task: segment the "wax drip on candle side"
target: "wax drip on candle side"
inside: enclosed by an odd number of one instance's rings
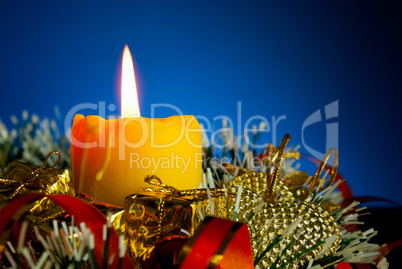
[[[127,45],[125,45],[123,53],[122,64],[121,89],[121,116],[127,116],[140,117],[140,113],[138,101],[136,82],[132,57],[129,49]],[[111,158],[111,143],[114,137],[114,132],[111,132],[108,138],[107,149],[105,160],[101,168],[94,178],[98,181],[100,181],[110,162]]]
[[[81,193],[83,191],[83,187],[85,171],[86,163],[88,155],[88,147],[85,147],[83,151],[83,153],[81,163],[79,178],[78,191],[78,193]],[[85,134],[85,144],[88,144],[89,142],[89,135],[87,134]]]
[[[135,77],[132,57],[129,49],[127,45],[125,45],[123,53],[122,63],[121,90],[121,106],[122,104],[121,113],[122,116],[127,116],[140,117],[140,115]],[[114,137],[114,132],[111,132],[108,138],[107,149],[105,160],[101,168],[95,177],[97,181],[100,181],[110,162],[111,158],[111,143]]]
[[[103,164],[103,165],[100,170],[96,175],[96,180],[99,181],[102,179],[103,175],[107,168],[111,159],[111,143],[113,140],[114,136],[114,132],[111,132],[108,138],[107,149],[105,160]]]

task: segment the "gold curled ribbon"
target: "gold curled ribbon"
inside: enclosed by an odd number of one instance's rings
[[[266,196],[266,201],[269,202],[273,202],[274,199],[273,194],[274,188],[279,176],[281,167],[282,167],[283,163],[283,157],[285,148],[289,141],[291,136],[289,134],[285,134],[279,147],[276,155],[275,162],[275,168],[268,183],[268,186]]]
[[[330,187],[334,182],[335,181],[338,169],[338,165],[339,153],[337,149],[333,148],[332,148],[327,151],[322,160],[314,176],[311,184],[309,188],[309,189],[312,193],[317,187],[319,187],[321,180],[320,181],[320,176],[324,169],[328,161],[328,160],[332,153],[334,154],[333,165],[331,171],[330,170],[331,175],[325,187],[320,188],[315,192],[323,191]]]
[[[51,151],[46,157],[41,167],[38,168],[31,173],[31,174],[21,181],[4,178],[0,178],[0,188],[16,188],[14,192],[9,196],[5,200],[6,202],[12,200],[16,196],[17,196],[27,187],[31,187],[41,189],[45,188],[44,187],[42,182],[35,181],[40,174],[45,173],[53,169],[60,163],[61,159],[61,153],[58,151]],[[58,154],[58,160],[51,166],[47,168],[46,167],[47,162],[51,155]]]

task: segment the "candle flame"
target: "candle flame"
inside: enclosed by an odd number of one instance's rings
[[[140,117],[140,112],[137,93],[136,83],[135,79],[133,62],[131,54],[127,45],[125,45],[123,53],[122,64],[121,89],[121,117]]]

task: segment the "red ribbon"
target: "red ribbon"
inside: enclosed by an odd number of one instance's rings
[[[373,269],[377,268],[374,264],[366,263],[354,263],[342,262],[335,268],[338,269]]]
[[[59,205],[69,214],[74,216],[76,223],[84,222],[94,235],[95,241],[95,246],[94,253],[98,264],[102,264],[102,248],[103,242],[102,240],[103,226],[107,221],[105,217],[94,207],[88,203],[76,197],[64,195],[55,195],[33,194],[27,194],[14,199],[3,207],[0,211],[0,236],[1,234],[0,244],[4,244],[11,228],[16,222],[28,206],[32,202],[45,196]],[[116,231],[113,228],[110,235],[109,256],[116,255],[110,268],[117,268],[118,264],[118,255],[119,237]],[[122,261],[122,268],[133,268],[131,261],[127,253],[126,253]]]
[[[176,261],[176,268],[185,269],[200,269],[213,268],[224,269],[237,268],[240,266],[245,269],[254,268],[253,264],[250,237],[247,225],[240,223],[213,217],[207,217],[199,226],[192,237],[186,243],[181,250]]]
[[[390,253],[395,251],[397,250],[401,250],[402,248],[402,239],[390,243],[381,247],[379,251],[380,253],[380,254],[377,258],[374,263],[378,265],[383,258]]]

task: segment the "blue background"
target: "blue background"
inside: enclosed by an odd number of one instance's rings
[[[286,133],[292,134],[291,145],[301,144],[302,125],[309,115],[335,101],[339,100],[339,117],[317,123],[305,130],[306,143],[322,153],[326,147],[326,123],[339,123],[340,172],[346,177],[356,195],[370,195],[384,197],[402,203],[400,171],[402,149],[401,134],[401,113],[399,92],[401,88],[401,5],[395,1],[247,1],[149,1],[4,1],[0,1],[0,59],[1,119],[11,126],[10,115],[21,115],[23,108],[42,117],[54,115],[54,106],[58,105],[63,116],[76,105],[84,102],[95,103],[104,101],[108,104],[120,102],[117,89],[121,53],[125,44],[129,45],[134,58],[142,116],[151,116],[150,104],[167,103],[177,106],[185,114],[201,115],[211,119],[220,115],[227,115],[236,121],[238,100],[242,102],[242,123],[251,116],[260,115],[268,118],[286,116],[277,126],[277,141]],[[177,114],[174,110],[160,109],[155,116],[162,117]],[[272,132],[264,135],[266,142],[272,141]],[[308,154],[303,146],[301,152]],[[84,114],[98,114],[90,111]]]

